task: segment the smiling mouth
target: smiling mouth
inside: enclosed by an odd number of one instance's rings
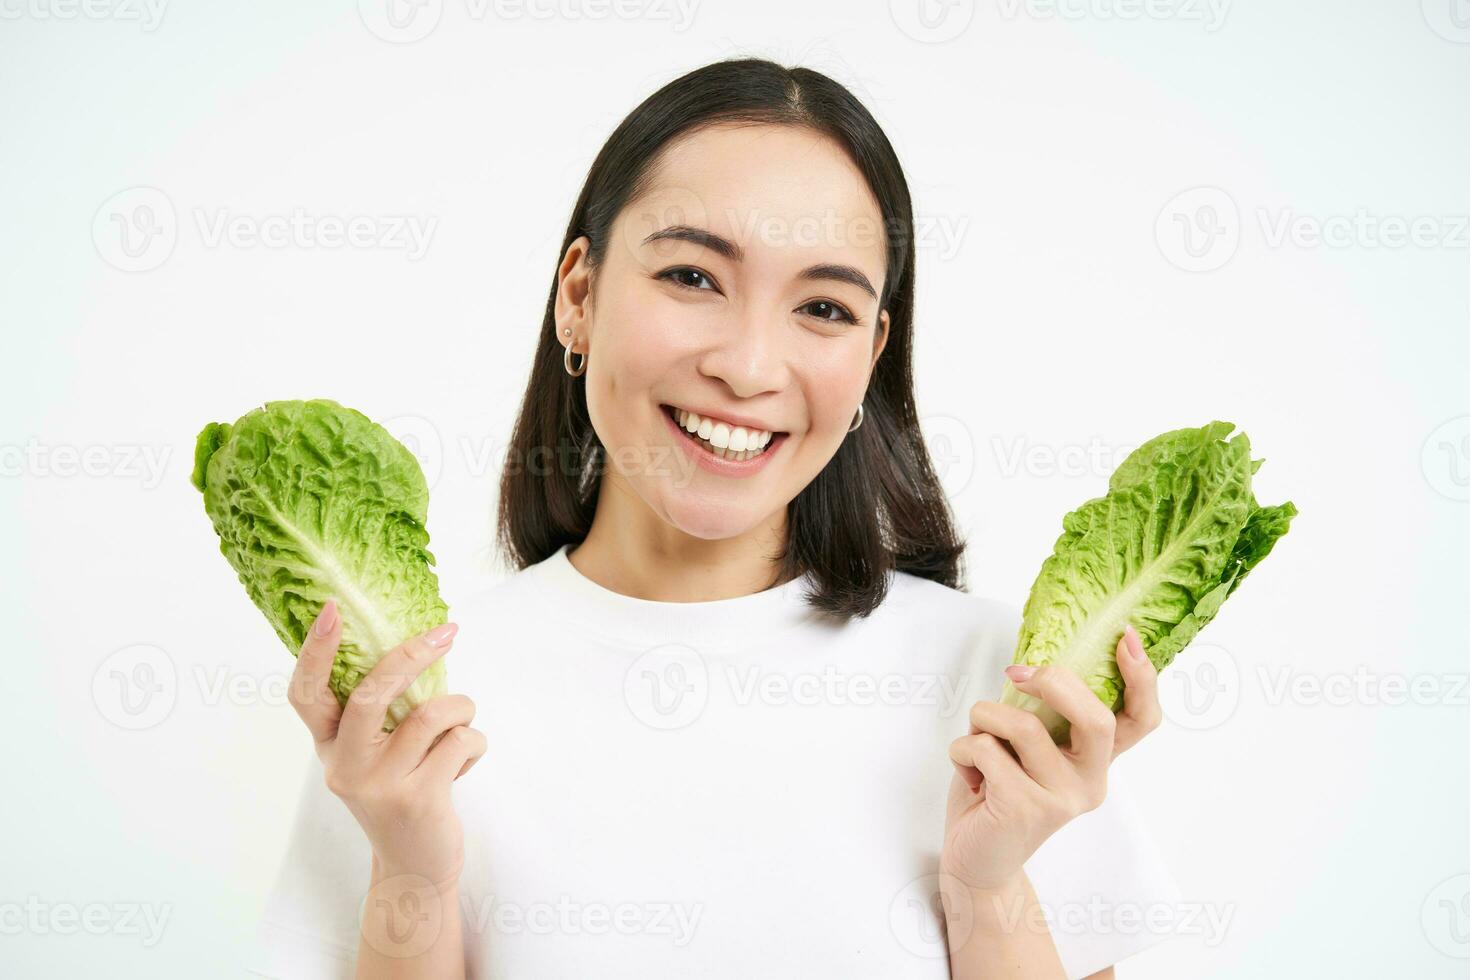
[[[755,458],[770,450],[772,443],[784,436],[784,432],[774,432],[730,425],[700,416],[695,413],[664,404],[659,406],[674,422],[688,440],[715,457],[734,462],[741,462]]]

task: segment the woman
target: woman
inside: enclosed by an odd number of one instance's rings
[[[518,571],[457,607],[455,620],[395,649],[341,708],[324,691],[341,623],[329,602],[300,653],[291,695],[323,763],[306,786],[290,852],[262,931],[282,977],[731,977],[936,978],[1110,976],[1112,963],[1159,937],[1067,912],[1167,900],[1170,884],[1141,829],[1106,792],[1108,763],[1159,722],[1154,673],[1131,631],[1118,646],[1128,696],[1116,718],[1067,670],[1006,668],[1015,684],[1072,720],[1071,743],[1059,749],[1032,716],[994,702],[1018,627],[1015,609],[962,592],[961,543],[918,431],[911,372],[914,265],[910,195],[892,148],[866,109],[827,76],[757,59],[710,64],[663,87],[623,120],[595,161],[569,224],[501,487],[499,539]],[[385,706],[452,644],[461,625],[473,646],[453,662],[454,693],[424,705],[390,736],[380,732]]]

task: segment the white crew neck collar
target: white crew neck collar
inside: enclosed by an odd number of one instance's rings
[[[700,643],[703,647],[738,646],[752,637],[788,628],[822,614],[807,602],[804,594],[813,586],[808,574],[763,591],[724,599],[690,602],[648,600],[615,592],[585,576],[569,561],[570,544],[565,544],[533,568],[544,596],[555,604],[557,621],[571,620],[602,636],[636,643],[684,641]]]

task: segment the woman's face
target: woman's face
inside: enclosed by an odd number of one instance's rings
[[[701,539],[723,539],[784,525],[786,505],[823,469],[845,439],[887,335],[888,316],[877,307],[887,263],[881,213],[861,174],[834,142],[812,131],[795,127],[719,125],[705,128],[664,150],[649,190],[619,215],[603,262],[589,286],[585,236],[573,243],[563,260],[555,309],[560,341],[589,356],[585,381],[590,418],[608,454],[606,479],[668,524]]]

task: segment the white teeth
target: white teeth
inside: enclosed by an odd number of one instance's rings
[[[771,431],[750,429],[742,426],[732,427],[725,423],[702,417],[696,413],[677,408],[673,410],[675,420],[682,428],[706,442],[714,455],[731,460],[744,460],[755,456],[768,445],[774,435]]]

